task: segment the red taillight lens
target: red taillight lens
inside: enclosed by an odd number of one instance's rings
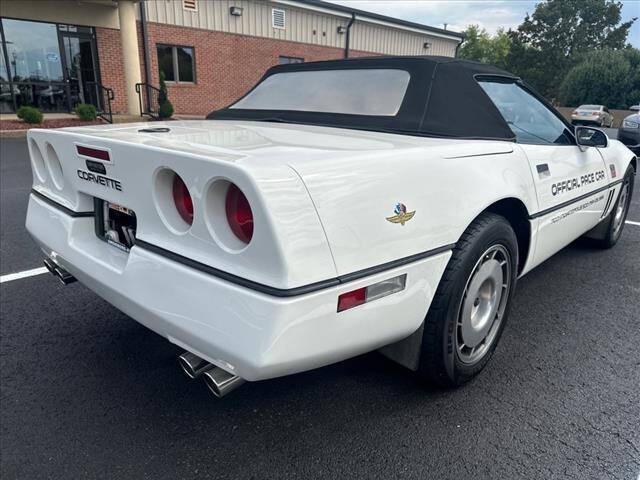
[[[193,221],[194,212],[192,199],[186,186],[182,179],[176,174],[173,180],[172,192],[175,205],[180,216],[187,224],[191,225]]]
[[[338,304],[337,311],[340,312],[366,303],[366,295],[367,289],[365,287],[340,295],[338,299]]]
[[[247,199],[240,189],[235,184],[230,184],[226,196],[226,214],[229,225],[232,231],[238,239],[247,244],[251,241],[253,233],[253,214],[249,203]]]
[[[108,151],[77,145],[76,148],[78,154],[88,157],[102,160],[106,161],[110,161],[110,156]]]

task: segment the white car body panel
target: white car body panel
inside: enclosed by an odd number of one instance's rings
[[[290,374],[329,364],[373,350],[406,337],[419,328],[449,257],[450,251],[342,285],[291,298],[279,298],[252,291],[182,265],[134,246],[128,254],[114,248],[96,237],[92,218],[72,218],[32,195],[28,207],[27,228],[46,254],[103,298],[136,320],[174,343],[247,380],[254,381]],[[403,291],[347,311],[336,313],[337,298],[340,294],[392,277],[400,273],[407,273],[407,288]]]
[[[539,203],[539,211],[551,210],[563,204],[567,205],[537,219],[535,249],[527,267],[527,271],[538,265],[575,239],[591,229],[601,218],[608,193],[607,191],[586,198],[581,202],[573,203],[578,199],[598,190],[610,183],[610,178],[599,150],[594,148],[583,149],[573,145],[522,145],[521,147],[528,157]],[[546,167],[548,175],[538,173],[539,166]]]
[[[354,356],[404,339],[420,328],[455,244],[472,220],[494,203],[507,199],[519,202],[530,217],[524,220],[531,229],[523,274],[598,223],[606,202],[598,200],[558,222],[552,220],[566,208],[547,194],[551,182],[603,169],[608,177],[579,192],[566,192],[561,201],[576,199],[601,187],[605,199],[634,156],[616,140],[606,149],[567,147],[537,147],[504,141],[440,139],[312,126],[227,120],[154,123],[152,127],[171,129],[162,133],[138,132],[150,123],[29,131],[28,138],[34,170],[34,184],[27,216],[27,228],[45,253],[103,298],[174,343],[247,380],[259,380],[310,369]],[[248,198],[254,214],[254,237],[246,248],[231,248],[224,238],[225,219],[208,195],[210,185],[220,178],[236,183]],[[93,210],[93,197],[117,203],[137,212],[136,245],[126,254],[95,236],[93,219],[71,214]],[[159,211],[162,200],[154,182],[160,169],[169,168],[178,173],[188,187],[195,206],[194,223],[187,231],[176,230]],[[405,290],[340,313],[336,311],[338,295],[406,273]],[[107,177],[120,181],[121,190],[81,179],[77,172],[85,169],[85,159],[76,153],[76,144],[109,150],[113,161],[107,167]],[[415,216],[403,225],[387,221],[399,201]],[[536,165],[542,161],[549,165],[550,178],[540,179]],[[51,149],[56,152],[63,169],[57,172]],[[616,164],[617,178],[610,178],[610,163]]]

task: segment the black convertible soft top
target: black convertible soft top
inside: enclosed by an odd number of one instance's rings
[[[477,62],[437,56],[404,57],[371,57],[273,66],[268,70],[257,85],[272,75],[285,72],[367,69],[391,69],[408,71],[410,78],[407,89],[398,112],[392,116],[361,115],[285,110],[266,110],[233,108],[227,107],[210,113],[206,119],[227,120],[249,120],[307,124],[369,130],[405,134],[441,137],[514,140],[515,136],[496,107],[478,83],[477,78],[490,77],[500,81],[520,81],[516,76],[495,67]]]

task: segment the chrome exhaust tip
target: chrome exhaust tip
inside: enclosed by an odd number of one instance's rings
[[[186,374],[189,378],[194,379],[198,377],[208,369],[212,367],[210,363],[194,354],[190,352],[185,352],[178,357],[178,361],[181,367]]]
[[[214,367],[203,373],[205,383],[209,389],[216,397],[221,398],[244,384],[246,381],[240,377],[232,374],[218,367]]]
[[[71,274],[59,265],[51,258],[45,258],[44,263],[45,268],[60,281],[63,285],[67,285],[78,280]]]

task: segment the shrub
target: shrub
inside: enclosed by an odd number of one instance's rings
[[[560,87],[560,100],[565,105],[577,106],[583,104],[602,104],[611,108],[626,108],[639,100],[640,96],[640,50],[630,48],[623,50],[600,50],[591,52],[585,56],[582,61],[569,71]]]
[[[75,109],[75,112],[80,119],[86,121],[91,121],[97,119],[97,112],[95,106],[90,104],[78,104]]]
[[[16,113],[16,114],[19,119],[23,119],[24,118],[24,114],[27,109],[31,108],[33,107],[24,106],[20,106],[22,107],[19,107]]]
[[[158,101],[159,107],[158,114],[159,118],[164,119],[170,118],[173,114],[174,110],[172,105],[168,98],[168,93],[165,81],[165,77],[164,72],[160,71],[160,91],[158,95]]]
[[[170,101],[168,100],[167,100],[159,106],[159,110],[158,114],[161,119],[165,119],[169,118],[173,115],[174,109]]]
[[[32,124],[38,124],[42,123],[43,119],[43,115],[37,108],[28,106],[23,106],[18,109],[17,114],[18,117],[27,123]]]

